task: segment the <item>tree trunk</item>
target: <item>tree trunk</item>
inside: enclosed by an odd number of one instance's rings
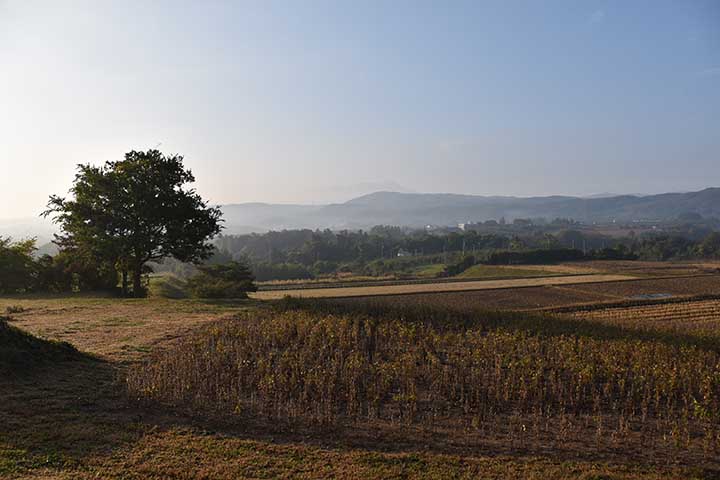
[[[133,296],[137,298],[143,297],[144,293],[142,285],[142,264],[139,264],[134,268],[133,273]]]
[[[128,295],[128,274],[127,270],[123,269],[122,272],[122,295],[125,297],[129,296]]]

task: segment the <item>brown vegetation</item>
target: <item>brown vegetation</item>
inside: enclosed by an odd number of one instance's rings
[[[637,450],[650,462],[667,454],[684,463],[700,462],[717,467],[720,436],[720,357],[717,352],[680,340],[645,337],[586,322],[570,322],[525,314],[497,313],[456,314],[428,309],[331,306],[320,304],[302,304],[300,309],[244,315],[217,323],[128,373],[128,389],[135,398],[216,414],[267,418],[274,422],[325,425],[372,422],[387,426],[418,425],[438,436],[444,435],[483,445],[493,441],[533,453],[549,442],[559,451],[592,438],[594,454],[610,458],[616,449]]]

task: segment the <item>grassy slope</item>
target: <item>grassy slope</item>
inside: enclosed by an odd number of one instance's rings
[[[556,271],[538,269],[507,268],[502,266],[498,266],[477,264],[465,270],[456,277],[461,278],[471,278],[475,279],[484,278],[515,278],[538,277],[558,275]]]
[[[7,318],[0,317],[0,376],[13,378],[32,374],[33,371],[48,364],[82,360],[83,355],[70,344],[66,342],[40,339],[28,333],[9,324]]]
[[[435,277],[442,273],[445,269],[445,264],[429,264],[418,267],[413,270],[413,274],[419,277]]]
[[[22,305],[27,311],[15,316],[14,326],[50,338],[69,341],[102,360],[84,359],[76,362],[50,362],[23,378],[0,377],[0,478],[398,478],[602,478],[625,479],[704,478],[704,472],[688,467],[605,464],[591,460],[570,460],[553,455],[552,451],[542,457],[529,457],[518,451],[509,457],[476,451],[449,453],[410,448],[388,437],[386,445],[358,444],[333,435],[275,434],[264,429],[232,427],[158,409],[129,408],[114,379],[124,372],[125,364],[144,358],[150,350],[172,347],[173,338],[201,324],[242,308],[248,308],[248,304],[206,303],[187,301],[38,298],[0,299],[0,312],[8,305]]]

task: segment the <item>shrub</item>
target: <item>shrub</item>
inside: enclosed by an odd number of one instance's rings
[[[247,293],[258,290],[253,282],[254,278],[251,272],[246,266],[236,262],[232,262],[222,265],[207,265],[199,266],[200,273],[187,280],[187,289],[195,296],[201,298],[247,298]]]
[[[445,271],[448,276],[454,276],[459,274],[463,272],[472,266],[476,263],[474,256],[470,255],[464,257],[457,262],[447,265]]]

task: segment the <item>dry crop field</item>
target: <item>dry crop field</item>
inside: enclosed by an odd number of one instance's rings
[[[14,358],[12,348],[29,349],[35,359],[30,370],[0,374],[0,478],[552,478],[613,479],[720,478],[720,299],[720,276],[700,276],[440,293],[271,302],[146,299],[0,297],[0,328],[0,358]],[[671,298],[635,298],[670,293]]]

